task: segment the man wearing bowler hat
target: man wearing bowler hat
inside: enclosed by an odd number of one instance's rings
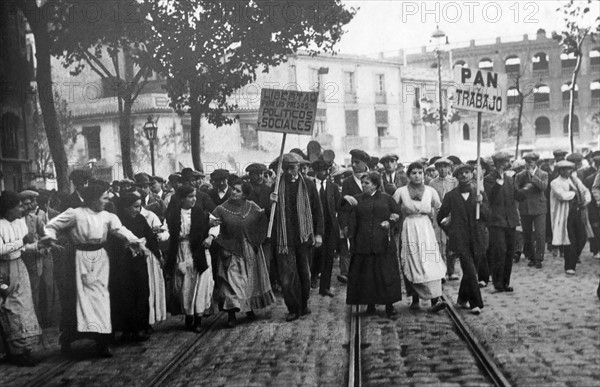
[[[342,200],[338,217],[339,225],[343,235],[340,242],[347,245],[348,241],[347,238],[349,218],[352,208],[357,202],[354,196],[358,194],[362,193],[361,177],[368,171],[368,164],[371,159],[369,155],[362,150],[356,149],[350,150],[351,160],[351,165],[353,174],[342,182],[342,187],[341,194]],[[350,258],[349,253],[341,253],[347,250],[340,247],[340,275],[338,275],[338,280],[343,283],[347,283]]]
[[[339,239],[339,226],[337,218],[340,202],[340,191],[338,185],[330,181],[329,174],[330,163],[323,160],[317,160],[311,164],[315,174],[315,183],[320,199],[323,212],[324,224],[323,244],[314,250],[313,260],[311,270],[311,288],[319,287],[319,295],[332,297],[334,296],[330,289],[334,255]],[[320,282],[318,277],[320,273]]]
[[[514,171],[510,171],[510,155],[506,152],[496,152],[492,156],[495,169],[484,178],[484,189],[489,201],[490,211],[490,217],[488,221],[490,252],[490,259],[492,275],[492,279],[496,292],[512,292],[514,288],[510,287],[510,280],[515,249],[515,240],[516,226],[520,223],[516,205],[515,194]]]
[[[528,258],[530,267],[542,268],[542,263],[544,259],[545,245],[545,233],[547,209],[547,199],[545,193],[548,186],[548,174],[540,169],[537,165],[540,155],[534,152],[524,154],[523,158],[526,164],[525,169],[517,174],[515,178],[515,183],[518,194],[520,219],[523,231],[523,252],[526,258]]]
[[[382,181],[384,188],[385,192],[391,195],[395,193],[396,189],[400,187],[408,184],[408,179],[406,175],[403,170],[398,168],[398,161],[399,157],[395,154],[386,154],[380,159],[380,163],[384,165],[384,173],[382,173]]]
[[[289,153],[283,156],[282,164],[284,172],[279,183],[278,193],[271,193],[270,200],[277,203],[274,218],[272,241],[277,255],[280,281],[285,303],[288,309],[287,321],[292,321],[311,313],[308,307],[308,301],[310,293],[310,269],[309,264],[312,247],[321,247],[324,227],[323,214],[318,192],[314,183],[309,179],[303,178],[299,171],[300,160],[296,155]]]

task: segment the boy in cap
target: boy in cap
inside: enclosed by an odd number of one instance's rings
[[[540,156],[534,152],[524,154],[523,158],[525,161],[525,169],[517,174],[515,178],[516,188],[518,192],[519,210],[520,217],[523,233],[523,252],[525,256],[529,261],[528,266],[532,267],[541,268],[544,257],[545,248],[547,201],[545,194],[548,184],[548,174],[536,166]]]
[[[496,292],[513,292],[513,288],[509,285],[515,251],[515,238],[516,226],[520,223],[515,200],[515,185],[512,171],[508,170],[510,166],[510,155],[505,152],[496,152],[492,157],[495,169],[484,178],[484,188],[489,201],[490,211],[490,217],[488,221],[490,252],[490,259],[492,275],[492,279]]]
[[[342,243],[348,243],[347,239],[348,233],[349,216],[353,206],[357,204],[356,200],[353,196],[362,193],[362,187],[361,178],[368,170],[368,164],[370,161],[370,156],[364,151],[357,149],[350,150],[351,160],[351,164],[353,175],[342,182],[342,187],[341,196],[342,200],[338,217],[339,224],[343,239]],[[350,258],[349,254],[340,254],[340,275],[338,275],[338,282],[347,283]]]
[[[315,172],[315,183],[320,199],[323,212],[324,224],[323,244],[314,250],[313,260],[311,270],[311,288],[319,287],[319,295],[332,297],[334,296],[330,288],[335,250],[339,239],[339,227],[337,216],[340,204],[340,190],[338,185],[330,181],[329,176],[330,163],[323,160],[318,160],[312,163],[312,167]],[[320,282],[318,276],[320,273]]]
[[[308,301],[310,293],[310,272],[309,261],[312,247],[317,248],[321,246],[324,225],[323,216],[319,195],[315,186],[314,182],[301,176],[299,172],[299,159],[290,153],[283,155],[282,163],[284,172],[281,178],[277,193],[271,193],[270,200],[277,203],[275,211],[272,240],[277,253],[280,280],[285,303],[288,309],[287,321],[294,321],[302,315],[306,315],[312,313],[308,307]]]

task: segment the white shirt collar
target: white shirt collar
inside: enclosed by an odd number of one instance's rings
[[[359,176],[358,178],[356,174],[353,174],[353,177],[358,186],[361,191],[363,190],[362,187],[362,185],[360,177]]]

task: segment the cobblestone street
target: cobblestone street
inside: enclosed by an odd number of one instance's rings
[[[600,262],[585,251],[576,276],[569,277],[564,274],[561,258],[547,254],[543,269],[530,268],[522,261],[514,265],[513,278],[514,293],[494,294],[491,286],[483,290],[485,308],[479,317],[459,310],[478,338],[491,353],[509,380],[519,386],[593,386],[600,380],[600,310],[596,293],[600,271]],[[308,385],[341,386],[346,382],[348,366],[347,352],[349,309],[345,304],[345,286],[336,284],[336,298],[321,297],[313,291],[310,304],[313,313],[291,324],[284,321],[286,309],[280,294],[275,307],[258,313],[258,320],[251,322],[239,315],[237,328],[226,329],[223,321],[217,322],[202,338],[194,354],[166,380],[169,385],[252,386]],[[405,298],[395,305],[400,314],[392,320],[386,318],[381,305],[376,315],[363,317],[363,382],[367,385],[405,385],[484,386],[490,385],[444,311],[436,315],[427,313],[425,304],[419,311],[408,311],[409,299]],[[173,317],[157,326],[152,339],[140,344],[118,345],[114,347],[115,358],[101,360],[93,358],[87,342],[80,343],[75,350],[84,359],[75,361],[52,381],[51,385],[143,385],[155,375],[166,362],[195,338],[195,334],[184,330],[181,317]],[[56,341],[57,329],[49,329],[45,333],[46,348],[37,353],[44,360],[37,368],[19,368],[4,364],[0,365],[0,384],[10,386],[24,384],[62,361]],[[455,301],[459,280],[445,284],[446,293]]]

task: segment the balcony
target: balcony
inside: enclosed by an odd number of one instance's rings
[[[343,138],[343,146],[345,153],[353,149],[369,149],[369,137],[353,136],[347,136]]]
[[[384,93],[376,93],[375,96],[375,104],[386,104],[386,94]]]
[[[548,109],[550,108],[550,104],[549,101],[545,101],[541,102],[534,102],[534,110],[541,110]]]
[[[570,106],[570,99],[564,99],[563,98],[562,103],[563,108],[569,108]],[[575,107],[576,106],[579,106],[579,103],[577,97],[574,102]]]
[[[378,137],[378,146],[383,150],[393,150],[398,148],[398,139],[397,137],[389,136],[384,136],[382,137]]]
[[[575,67],[573,66],[574,67],[562,68],[561,71],[561,76],[564,77],[568,77],[572,76],[573,72]]]

